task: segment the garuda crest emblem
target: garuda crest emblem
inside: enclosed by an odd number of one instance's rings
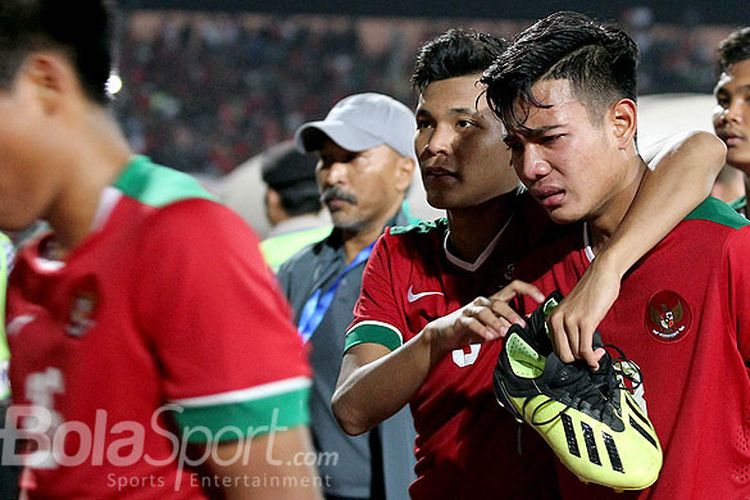
[[[662,340],[673,341],[682,337],[688,332],[691,322],[691,314],[687,303],[680,295],[673,291],[669,290],[663,290],[652,296],[647,305],[646,312],[646,327],[649,333]]]

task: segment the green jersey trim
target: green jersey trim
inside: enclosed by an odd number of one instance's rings
[[[304,377],[263,385],[246,400],[237,400],[239,394],[246,391],[235,391],[221,395],[187,399],[173,402],[177,407],[173,413],[175,421],[182,432],[182,437],[190,443],[205,443],[211,441],[221,441],[234,440],[248,436],[253,437],[263,435],[276,430],[283,430],[307,424],[309,420],[308,403],[311,381]],[[192,405],[197,400],[201,405]],[[301,384],[300,379],[304,379],[305,383]],[[205,402],[213,403],[204,406]]]
[[[408,199],[404,199],[401,205],[401,213],[406,220],[408,226],[413,225],[418,223],[422,220],[412,214],[410,204]]]
[[[395,226],[390,229],[390,234],[397,235],[411,233],[425,234],[437,230],[441,230],[447,227],[447,218],[443,217],[433,220],[435,221],[416,221],[414,223],[404,226]]]
[[[744,218],[728,205],[722,201],[718,200],[717,198],[709,197],[691,212],[684,220],[707,220],[736,229],[743,227],[749,224],[748,220]]]
[[[152,163],[148,157],[136,155],[132,157],[126,167],[115,182],[114,187],[120,190],[126,195],[137,200],[146,205],[157,207],[162,207],[177,201],[194,198],[215,200],[215,198],[204,189],[196,179],[187,174],[180,172]]]
[[[746,196],[742,196],[738,198],[729,203],[730,207],[736,211],[739,211],[745,209],[747,205],[747,200]]]
[[[171,402],[180,406],[189,407],[202,407],[213,406],[230,403],[244,402],[261,399],[281,393],[308,387],[312,384],[308,377],[295,377],[248,388],[204,396],[174,400]]]
[[[374,343],[384,346],[392,351],[403,345],[403,337],[400,331],[391,325],[381,322],[368,320],[359,323],[353,327],[346,333],[345,339],[344,354],[354,346],[365,343]]]

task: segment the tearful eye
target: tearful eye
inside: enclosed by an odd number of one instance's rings
[[[558,139],[562,137],[561,133],[560,135],[556,135],[546,136],[542,137],[540,141],[542,145],[543,144],[548,145],[553,143],[557,141]]]

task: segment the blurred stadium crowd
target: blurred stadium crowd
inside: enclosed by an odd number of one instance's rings
[[[118,95],[116,109],[134,148],[151,156],[155,161],[194,173],[217,176],[229,172],[244,161],[292,135],[294,130],[306,120],[321,118],[334,103],[348,94],[365,91],[385,92],[410,105],[414,100],[407,78],[417,46],[450,26],[462,25],[510,36],[526,27],[531,21],[404,19],[296,16],[236,15],[183,12],[131,11],[126,19],[120,67],[124,88]],[[642,51],[640,93],[710,92],[715,78],[715,46],[733,27],[684,23],[680,25],[655,24],[648,8],[634,8],[624,11],[619,21],[636,39]]]

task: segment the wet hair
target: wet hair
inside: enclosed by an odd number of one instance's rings
[[[717,51],[718,69],[717,74],[719,75],[728,70],[731,65],[750,59],[750,27],[744,27],[736,30],[720,42]]]
[[[27,56],[34,51],[43,50],[57,51],[67,57],[75,69],[86,96],[96,103],[105,104],[111,101],[106,86],[112,67],[115,25],[114,6],[109,0],[77,0],[73,2],[58,0],[1,0],[0,5],[0,88],[7,90],[12,86],[18,72]]]
[[[558,12],[540,20],[516,36],[508,48],[483,75],[481,82],[487,86],[486,96],[491,109],[503,122],[508,130],[525,130],[524,124],[528,116],[528,106],[521,106],[526,110],[517,115],[518,107],[514,106],[515,99],[537,107],[549,107],[536,99],[531,90],[538,81],[558,80],[569,80],[573,94],[585,105],[592,123],[600,124],[607,108],[619,99],[626,98],[636,101],[637,95],[637,83],[636,70],[639,50],[631,37],[617,27],[599,23],[581,14],[570,12]]]
[[[507,46],[507,42],[503,39],[488,33],[478,32],[472,30],[450,29],[423,45],[418,52],[415,63],[414,71],[411,77],[411,83],[417,91],[422,92],[432,82],[484,72]]]

